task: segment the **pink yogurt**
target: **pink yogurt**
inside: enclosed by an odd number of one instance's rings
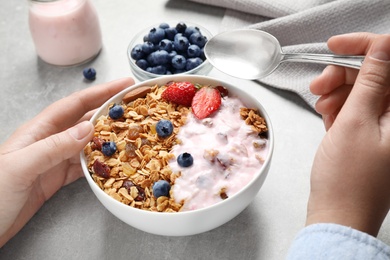
[[[37,1],[30,1],[29,21],[30,31],[38,54],[45,62],[55,65],[65,66],[79,64],[87,61],[95,57],[99,52],[102,46],[102,39],[99,21],[96,10],[89,0],[59,0],[51,2],[41,3]]]
[[[238,98],[224,98],[219,111],[209,118],[199,120],[190,114],[185,125],[181,127],[178,134],[178,138],[183,142],[179,145],[175,145],[171,151],[177,159],[179,154],[186,152],[191,154],[194,159],[193,165],[187,168],[180,167],[175,160],[171,160],[169,164],[174,172],[181,172],[181,176],[177,179],[172,189],[176,202],[185,201],[182,210],[191,210],[203,208],[214,204],[223,200],[220,195],[221,189],[226,189],[226,194],[230,197],[239,191],[252,180],[254,175],[262,166],[261,158],[265,159],[268,153],[268,144],[266,139],[260,139],[258,135],[241,119],[239,111],[243,104]]]

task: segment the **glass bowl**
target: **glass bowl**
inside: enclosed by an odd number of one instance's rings
[[[212,66],[203,54],[203,62],[198,66],[190,70],[178,73],[166,74],[158,74],[149,72],[141,68],[137,65],[135,60],[131,56],[131,52],[134,47],[138,44],[144,43],[144,37],[149,33],[151,29],[159,27],[162,23],[149,26],[138,33],[134,37],[129,44],[127,50],[127,55],[130,67],[133,74],[139,81],[142,81],[159,77],[167,75],[186,75],[193,74],[202,75],[206,75],[212,70]],[[185,21],[171,21],[167,22],[163,22],[174,28],[179,23],[185,23],[187,27],[197,27],[202,35],[206,37],[207,40],[211,38],[212,34],[208,30],[202,26],[191,22]]]

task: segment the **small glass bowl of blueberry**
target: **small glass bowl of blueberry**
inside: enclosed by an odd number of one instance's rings
[[[143,30],[135,36],[128,46],[127,54],[133,75],[139,80],[142,81],[166,75],[179,74],[192,74],[207,75],[213,67],[207,60],[204,54],[203,49],[206,43],[212,36],[210,32],[202,26],[188,22],[163,22]]]

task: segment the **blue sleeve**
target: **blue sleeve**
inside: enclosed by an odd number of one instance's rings
[[[360,231],[344,226],[333,224],[313,224],[300,231],[290,247],[287,258],[288,260],[303,259],[353,259],[357,260],[362,259],[366,260],[371,259],[379,260],[383,259],[390,260],[390,247],[374,237]]]

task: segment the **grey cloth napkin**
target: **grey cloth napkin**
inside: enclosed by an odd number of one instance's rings
[[[245,27],[260,29],[268,32],[275,36],[280,42],[284,52],[330,53],[325,43],[329,37],[339,34],[361,31],[383,34],[390,33],[390,0],[263,0],[190,0],[197,2],[226,8],[225,15],[221,24],[220,31]],[[311,94],[309,90],[309,85],[312,80],[321,73],[325,66],[314,64],[286,62],[280,65],[274,73],[259,81],[264,84],[276,88],[295,92],[305,100],[313,108],[318,97]]]

